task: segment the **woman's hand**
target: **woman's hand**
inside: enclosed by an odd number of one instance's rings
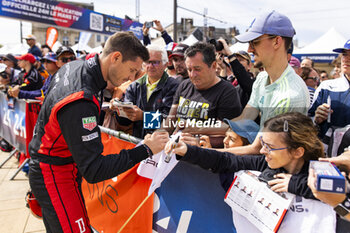
[[[271,190],[277,192],[288,192],[288,187],[290,179],[292,175],[290,174],[283,173],[279,173],[274,176],[275,179],[269,181],[268,183],[271,187]]]

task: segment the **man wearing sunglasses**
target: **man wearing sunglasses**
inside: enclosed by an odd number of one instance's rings
[[[126,91],[124,101],[131,102],[134,104],[134,108],[124,108],[125,113],[128,115],[128,119],[118,117],[118,122],[124,125],[129,125],[133,122],[133,136],[143,138],[147,133],[151,133],[153,130],[143,128],[143,111],[155,111],[159,110],[159,113],[163,115],[163,119],[167,116],[171,107],[173,101],[173,97],[179,84],[178,80],[170,77],[168,75],[165,71],[168,61],[167,53],[165,49],[156,45],[148,45],[147,48],[151,58],[143,64],[146,71],[145,75],[131,84]]]
[[[72,48],[65,46],[60,46],[56,53],[57,57],[57,62],[56,64],[60,67],[61,67],[65,64],[71,61],[77,60],[74,52]]]

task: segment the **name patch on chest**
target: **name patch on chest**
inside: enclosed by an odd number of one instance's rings
[[[93,132],[95,133],[92,133],[88,135],[83,135],[82,137],[82,141],[87,142],[85,141],[90,141],[98,137],[98,132]]]

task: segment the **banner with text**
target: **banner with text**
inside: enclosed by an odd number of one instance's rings
[[[0,3],[0,16],[15,18],[21,20],[25,20],[71,28],[105,34],[113,34],[120,31],[131,31],[140,39],[142,39],[142,24],[134,21],[103,14],[69,4],[56,1],[34,0],[2,0]]]
[[[21,152],[26,153],[26,133],[25,120],[26,102],[22,100],[11,98],[7,101],[7,95],[0,91],[0,119],[1,123],[0,132],[0,137],[4,138],[7,141]]]
[[[162,184],[155,192],[153,223],[153,232],[157,233],[188,232],[188,233],[203,232],[232,233],[236,232],[232,219],[232,213],[230,208],[224,201],[225,192],[220,184],[219,175],[203,169],[197,166],[184,162],[180,161],[162,183]]]
[[[92,227],[99,232],[117,232],[124,224],[132,214],[147,196],[148,190],[152,180],[139,176],[136,171],[138,166],[137,165],[118,176],[112,179],[94,184],[89,184],[84,180],[82,184],[82,189],[88,213]],[[137,232],[152,233],[153,199],[153,194],[126,226],[122,232]],[[124,141],[108,135],[104,133],[101,133],[103,145],[104,145],[104,154],[119,153],[120,150],[125,149],[131,149],[136,145],[129,142]]]

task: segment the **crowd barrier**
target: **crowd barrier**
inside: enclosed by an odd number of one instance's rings
[[[8,142],[15,148],[5,160],[0,164],[0,168],[15,155],[17,151],[21,152],[19,161],[20,165],[18,169],[10,179],[12,181],[20,171],[24,165],[28,162],[29,158],[27,149],[29,143],[32,138],[33,131],[41,106],[41,104],[36,101],[27,101],[20,99],[13,98],[7,99],[7,94],[0,92],[0,137],[5,139]]]
[[[154,194],[147,199],[148,190],[152,180],[139,176],[136,171],[139,165],[135,166],[124,173],[112,179],[94,184],[90,184],[83,180],[82,189],[89,217],[93,228],[98,232],[143,232],[147,233],[200,232],[218,232],[223,233],[236,232],[232,220],[232,214],[229,206],[224,203],[224,190],[221,188],[218,175],[181,161],[168,176]],[[14,105],[9,107],[5,94],[0,93],[0,118],[1,122],[0,136],[7,140],[20,151],[24,153],[31,138],[34,127],[40,108],[40,104],[26,102],[22,100],[15,100]],[[100,126],[104,150],[103,154],[117,153],[123,149],[131,149],[142,140],[123,133],[105,128]],[[133,218],[129,217],[134,214]]]
[[[1,119],[0,136],[7,141],[18,150],[26,154],[26,141],[27,135],[25,122],[26,112],[26,107],[27,103],[23,100],[13,99],[10,101],[7,100],[7,95],[0,91],[0,121]]]

